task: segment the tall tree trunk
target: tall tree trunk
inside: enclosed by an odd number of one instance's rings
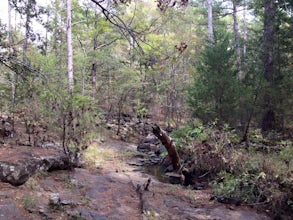
[[[10,46],[12,42],[12,31],[11,16],[11,12],[12,12],[10,0],[8,0],[8,28],[9,42]]]
[[[167,97],[166,108],[167,112],[166,115],[166,119],[168,122],[168,129],[171,129],[171,123],[174,122],[174,102],[175,104],[174,98],[176,91],[176,89],[174,85],[175,83],[175,69],[174,64],[171,64],[170,73],[170,84],[167,88]]]
[[[72,32],[71,25],[72,27],[71,20],[71,14],[72,2],[71,0],[67,0],[67,17],[66,21],[67,27],[67,62],[68,80],[68,90],[69,94],[72,94],[74,89],[73,72],[73,58],[72,39]]]
[[[244,61],[243,65],[246,65],[245,63],[246,63],[245,61],[247,49],[246,45],[247,41],[247,22],[246,18],[247,8],[247,4],[246,0],[243,1],[244,6],[243,11],[243,61]],[[245,66],[242,67],[245,69],[246,69]]]
[[[75,118],[72,102],[72,98],[74,90],[73,68],[73,58],[72,37],[72,32],[71,25],[72,27],[71,18],[72,14],[71,13],[72,4],[72,0],[67,0],[66,5],[67,12],[66,17],[66,26],[67,32],[66,36],[67,44],[67,70],[68,76],[67,74],[68,86],[69,101],[68,104],[68,111],[65,115],[64,117],[66,117],[67,121],[66,125],[68,126],[67,131],[68,135],[67,139],[70,141],[75,141],[75,131],[74,116]],[[64,153],[70,154],[70,150],[66,147],[63,148],[68,150],[68,151]],[[66,137],[66,132],[65,134],[65,139]]]
[[[214,39],[213,28],[213,9],[212,11],[213,4],[213,0],[207,0],[208,12],[208,35],[210,44],[212,44]]]
[[[58,35],[57,30],[58,30],[57,26],[58,22],[59,1],[57,0],[55,0],[54,3],[54,8],[53,12],[54,10],[53,26],[54,26],[53,33],[53,41],[52,46],[53,50],[57,56],[58,51],[57,53],[57,50],[58,46],[57,45],[57,41]]]
[[[16,91],[17,75],[12,71],[10,71],[11,81],[11,100],[12,112],[13,124],[12,122],[13,129],[14,131],[14,112],[15,104],[16,98],[15,100],[16,95]],[[10,54],[14,55],[12,54],[14,53],[14,49],[11,45],[13,44],[12,32],[12,28],[11,15],[12,9],[11,4],[11,0],[8,0],[8,36]]]
[[[45,32],[45,40],[44,51],[44,55],[47,56],[48,48],[48,30],[46,27]],[[49,13],[48,12],[46,13],[47,19],[47,23],[49,23]]]
[[[14,53],[14,49],[10,46],[13,44],[12,33],[12,29],[11,14],[12,10],[10,0],[8,0],[8,38],[10,51],[8,51],[12,54]],[[11,99],[12,105],[14,108],[15,102],[15,75],[12,70],[10,74],[11,78]]]
[[[265,10],[264,25],[263,44],[264,64],[264,74],[265,78],[269,83],[273,83],[274,67],[273,58],[275,35],[275,29],[274,24],[275,20],[276,6],[273,0],[269,0],[265,1]]]
[[[236,57],[238,73],[238,78],[239,80],[243,80],[244,78],[244,74],[242,69],[241,54],[240,38],[239,29],[237,14],[237,0],[232,0],[233,10],[232,17],[233,15],[233,26],[235,39],[236,53]]]
[[[91,69],[92,77],[92,96],[95,100],[97,89],[97,63],[95,59],[92,64],[92,71]],[[95,35],[93,41],[93,48],[94,52],[97,50],[98,46],[98,42],[97,35]],[[95,13],[95,17],[94,28],[97,29],[98,25],[97,21],[98,19],[98,15],[99,14]]]
[[[265,15],[264,18],[264,22],[263,45],[263,52],[264,72],[264,76],[271,88],[273,86],[274,70],[274,52],[275,30],[275,21],[276,5],[273,0],[267,0],[264,4]],[[262,131],[268,131],[276,129],[274,103],[271,91],[267,90],[266,89],[264,97],[264,107],[265,111],[262,122]]]
[[[30,25],[31,17],[30,13],[31,7],[29,0],[27,0],[25,6],[25,13],[26,17],[25,26],[25,39],[23,41],[23,62],[26,63],[27,63],[28,59],[27,61],[27,55],[28,41],[30,33]]]
[[[95,100],[96,96],[97,90],[97,63],[95,62],[93,62],[92,67],[92,71],[91,69],[92,75],[92,96]]]
[[[61,7],[61,5],[60,0],[55,0],[53,4],[54,4],[53,9],[54,14],[53,23],[53,37],[52,35],[53,40],[52,45],[53,43],[52,48],[57,58],[57,68],[62,69],[63,67],[63,56],[64,58],[63,51],[63,47],[60,45],[62,45],[66,42],[64,42],[63,33],[64,33],[63,28],[63,26],[65,30],[66,26],[66,23],[65,25],[62,19],[61,12],[62,5]],[[60,80],[63,76],[63,73],[60,71],[59,70],[59,74]]]
[[[241,81],[245,78],[245,74],[243,70],[242,61],[241,51],[240,38],[239,27],[238,23],[237,10],[237,5],[239,1],[240,0],[232,0],[233,12],[232,11],[233,22],[233,26],[235,41],[236,54],[237,70],[238,71],[237,76],[239,81]],[[241,111],[240,114],[240,122],[241,128],[245,128],[245,124],[248,123],[249,125],[249,122],[246,122],[245,119],[245,115],[243,111]],[[240,105],[240,109],[245,109],[244,106],[245,108],[244,98],[242,97],[241,96],[239,101]]]

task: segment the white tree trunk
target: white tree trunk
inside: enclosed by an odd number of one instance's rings
[[[92,64],[92,96],[95,100],[96,97],[97,89],[97,61],[94,61]],[[93,49],[95,53],[98,48],[98,41],[96,33],[93,38]],[[98,15],[96,11],[95,13],[95,17],[94,28],[97,29],[98,27]]]
[[[13,44],[12,33],[12,29],[11,14],[12,10],[10,0],[8,0],[8,36],[9,48],[9,52],[12,54],[14,51],[11,45]],[[11,79],[11,97],[12,105],[14,108],[15,100],[15,75],[13,71],[10,71]]]
[[[74,89],[73,72],[73,56],[72,41],[71,18],[71,12],[72,4],[72,0],[67,0],[67,62],[68,80],[68,90],[70,94],[72,94]]]
[[[243,41],[244,39],[243,48],[243,56],[245,60],[246,54],[246,52],[247,48],[246,50],[247,34],[247,23],[246,18],[247,8],[247,4],[246,0],[244,0],[243,5],[244,3],[243,16]]]
[[[25,37],[23,41],[23,62],[26,64],[28,62],[27,57],[28,39],[29,39],[30,27],[31,18],[29,12],[30,9],[31,11],[30,5],[28,0],[27,0],[25,4],[25,13],[26,17],[25,26]]]
[[[236,57],[238,73],[238,78],[239,80],[243,80],[244,78],[244,74],[242,70],[241,54],[240,39],[239,28],[237,14],[237,4],[236,0],[232,0],[233,10],[232,17],[233,15],[233,26],[235,39],[236,53]]]
[[[208,12],[208,31],[209,41],[212,45],[214,39],[213,32],[213,13],[212,9],[213,5],[213,0],[207,0]]]
[[[13,43],[12,42],[12,32],[11,17],[11,7],[10,0],[8,0],[8,28],[9,40],[9,44]]]

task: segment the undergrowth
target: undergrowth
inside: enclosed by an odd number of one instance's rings
[[[176,142],[181,158],[189,162],[189,166],[194,168],[194,173],[201,174],[208,173],[211,180],[210,183],[216,198],[234,198],[239,199],[242,203],[262,208],[269,209],[273,212],[279,214],[283,212],[293,212],[293,150],[292,141],[288,140],[282,140],[281,136],[276,133],[264,137],[259,130],[250,131],[250,142],[248,144],[239,144],[240,139],[234,130],[231,130],[228,126],[224,126],[220,129],[213,124],[204,127],[201,123],[190,124],[172,133],[172,136]],[[186,155],[189,155],[187,160]],[[190,161],[193,161],[191,166]]]
[[[110,147],[111,144],[95,142],[94,142],[90,144],[89,144],[88,148],[83,152],[83,158],[86,162],[88,168],[93,169],[97,169],[95,168],[100,167],[103,165],[107,165],[113,167],[114,163],[116,168],[118,170],[123,170],[123,161],[127,161],[128,160],[134,156],[134,152],[126,150],[124,151],[120,151],[116,148]]]

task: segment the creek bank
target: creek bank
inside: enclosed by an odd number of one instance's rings
[[[174,172],[172,161],[168,155],[164,147],[155,135],[149,133],[146,138],[140,142],[137,146],[137,150],[138,152],[136,156],[136,160],[129,162],[130,165],[139,166],[145,167],[146,171],[155,176],[163,182],[166,182],[174,184],[182,184],[186,186],[191,185],[195,189],[203,189],[207,187],[207,183],[206,178],[198,178],[192,173],[188,173],[184,168],[183,173],[185,175],[182,181],[182,174]],[[163,157],[160,155],[165,152]]]
[[[102,140],[96,147],[102,150],[111,148],[116,154],[105,154],[104,161],[94,168],[83,169],[77,168],[73,170],[45,172],[38,173],[35,169],[36,174],[31,176],[24,184],[16,187],[6,183],[0,183],[0,220],[13,219],[32,219],[36,220],[47,219],[86,219],[90,220],[101,219],[115,219],[119,220],[128,219],[192,219],[234,219],[246,220],[255,219],[269,219],[265,215],[256,213],[254,210],[237,207],[230,208],[210,200],[211,194],[209,189],[196,191],[180,186],[160,182],[143,170],[145,165],[154,165],[166,163],[166,169],[173,170],[167,159],[163,160],[159,156],[164,148],[154,137],[149,136],[148,142],[153,144],[150,151],[138,152],[135,145],[115,140]],[[7,145],[7,141],[0,150],[0,161],[13,164],[26,161],[35,160],[35,167],[42,170],[42,166],[38,164],[42,158],[51,158],[49,164],[54,164],[51,159],[57,159],[61,151],[49,146],[45,149],[25,145],[19,146]],[[151,177],[151,182],[147,190],[142,191],[142,197],[138,192],[139,185],[142,189]],[[130,157],[135,164],[129,165]],[[223,217],[217,217],[223,212]],[[131,156],[124,159],[126,155]],[[130,150],[134,154],[129,154]],[[6,216],[1,216],[2,212]]]
[[[206,220],[210,219],[247,220],[253,219],[266,220],[269,218],[250,209],[246,209],[242,207],[236,207],[230,208],[210,200],[211,191],[207,190],[196,191],[177,185],[168,184],[159,182],[152,176],[137,169],[137,166],[131,166],[127,164],[128,160],[119,160],[109,153],[98,168],[88,169],[77,168],[71,171],[59,171],[47,172],[32,176],[26,183],[18,187],[14,187],[6,183],[0,183],[1,192],[0,195],[0,213],[4,213],[6,217],[0,216],[0,220],[13,219],[32,219],[36,220],[47,219],[63,219],[67,220],[76,219],[98,220],[109,219],[117,220],[164,219],[199,219]],[[101,150],[111,148],[116,156],[131,151],[136,152],[136,146],[132,144],[128,144],[120,141],[107,140],[102,143],[95,146]],[[148,190],[143,190],[141,197],[138,192],[138,186],[144,186],[151,177],[151,181]]]

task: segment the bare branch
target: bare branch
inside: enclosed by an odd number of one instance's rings
[[[104,1],[90,0],[98,6],[107,20],[113,25],[118,28],[122,35],[131,43],[129,38],[126,36],[128,35],[132,38],[134,42],[137,46],[138,50],[143,54],[144,53],[137,39],[137,36],[139,33],[133,29],[123,21],[120,17],[115,14],[111,12],[107,9],[101,4]]]
[[[42,76],[40,77],[46,78],[42,73],[35,68],[30,65],[12,57],[4,56],[0,56],[0,64],[2,64],[20,76],[21,76],[22,79],[27,80],[26,76],[24,76],[18,68],[19,66],[22,70],[26,70],[32,73],[35,73],[36,78],[37,77]]]

